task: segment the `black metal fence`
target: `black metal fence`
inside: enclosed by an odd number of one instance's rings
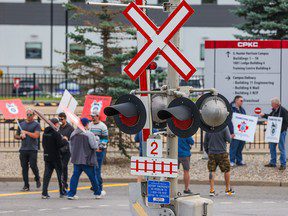
[[[13,150],[18,150],[20,147],[20,141],[15,139],[14,140],[14,136],[18,127],[16,122],[13,120],[5,120],[1,114],[0,117],[0,151]],[[269,149],[269,145],[265,141],[265,133],[266,125],[262,122],[260,122],[257,127],[254,142],[246,144],[245,148],[250,151],[261,151],[265,150],[265,151]],[[203,131],[199,130],[193,137],[195,141],[195,145],[193,147],[194,150],[199,151],[203,150],[203,145],[204,137],[205,133]],[[134,143],[134,136],[132,135],[123,134],[127,143],[131,143],[131,148],[127,150],[128,154],[130,152],[136,151]],[[38,118],[37,120],[40,124],[43,131],[47,124],[43,121]],[[118,150],[115,143],[110,143],[110,150]],[[163,149],[166,149],[166,140],[164,136],[163,141],[164,144]],[[52,115],[45,115],[48,119],[56,116],[51,114]],[[110,131],[114,130],[114,128],[109,128]],[[111,136],[110,140],[114,140]]]
[[[54,98],[61,97],[65,89],[70,90],[68,91],[74,95],[86,95],[87,91],[93,86],[94,81],[91,79],[80,79],[75,76],[65,76],[65,74],[51,74],[53,75],[45,74],[5,74],[0,77],[0,97],[23,97],[29,98],[34,100],[38,98]],[[16,78],[20,79],[20,84],[18,90],[14,85],[14,79],[18,79]]]

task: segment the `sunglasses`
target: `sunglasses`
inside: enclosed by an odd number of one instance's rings
[[[65,118],[59,118],[59,121],[61,121],[65,120]]]
[[[99,115],[91,115],[91,117],[99,117]]]
[[[32,117],[34,115],[32,114],[27,114],[28,117]]]

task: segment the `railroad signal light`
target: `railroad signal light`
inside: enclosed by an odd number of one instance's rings
[[[109,116],[113,116],[114,119],[116,124],[121,131],[127,134],[135,134],[141,131],[144,126],[146,122],[146,110],[144,105],[141,100],[137,97],[133,95],[129,94],[127,94],[118,98],[118,99],[113,106],[106,107],[104,110],[105,115]]]
[[[229,121],[231,121],[232,115],[232,110],[230,105],[228,101],[224,96],[220,94],[214,95],[211,93],[206,93],[199,98],[196,103],[200,113],[200,122],[201,120],[200,128],[207,132],[216,132],[220,131],[225,128],[228,124]]]
[[[168,106],[168,108],[159,111],[158,113],[158,117],[163,120],[167,120],[167,122],[168,126],[173,133],[178,136],[181,137],[185,138],[194,135],[197,131],[199,127],[200,123],[200,114],[196,105],[192,101],[187,98],[183,97],[181,97],[173,100]]]

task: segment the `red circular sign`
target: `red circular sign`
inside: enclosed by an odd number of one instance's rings
[[[254,109],[255,114],[260,114],[262,112],[261,108],[257,107]]]
[[[157,68],[157,63],[155,62],[151,62],[149,66],[150,70],[156,70]]]

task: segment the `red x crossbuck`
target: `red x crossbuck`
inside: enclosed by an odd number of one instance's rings
[[[148,41],[137,54],[125,68],[124,71],[129,75],[132,80],[135,80],[148,66],[151,62],[158,54],[158,53],[162,55],[175,70],[187,81],[196,71],[196,70],[193,66],[185,57],[174,44],[170,42],[170,41],[175,34],[184,24],[195,11],[190,7],[186,1],[182,1],[167,19],[162,26],[158,28],[140,8],[134,3],[130,3],[123,13],[126,17],[146,39]]]

